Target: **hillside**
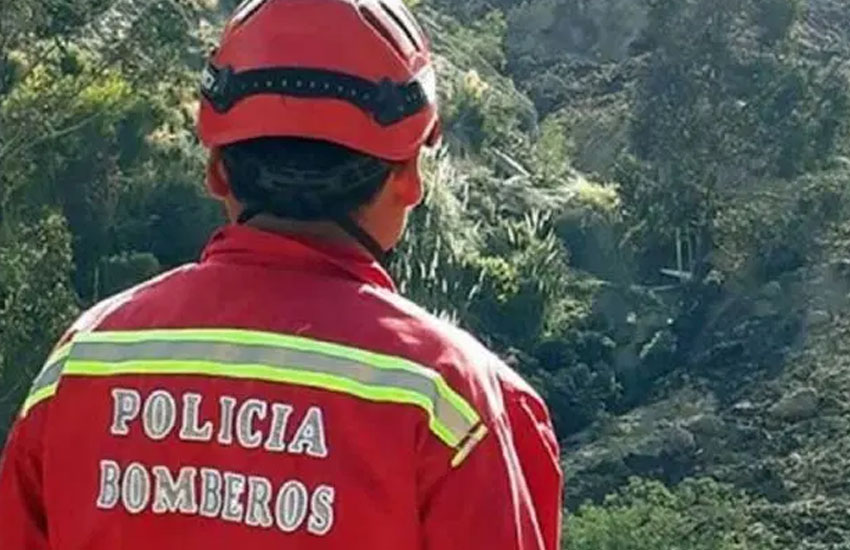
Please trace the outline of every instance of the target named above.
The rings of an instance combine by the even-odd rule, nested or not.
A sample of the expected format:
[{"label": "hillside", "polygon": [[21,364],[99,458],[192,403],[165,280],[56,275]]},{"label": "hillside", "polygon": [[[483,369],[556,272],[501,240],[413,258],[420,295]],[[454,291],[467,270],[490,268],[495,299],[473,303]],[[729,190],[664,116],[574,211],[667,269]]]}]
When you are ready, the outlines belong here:
[{"label": "hillside", "polygon": [[[565,440],[568,500],[573,507],[589,498],[597,501],[633,476],[656,479],[674,485],[687,478],[705,476],[729,483],[767,501],[752,506],[771,530],[773,542],[782,548],[840,548],[849,543],[845,498],[847,427],[846,386],[850,376],[845,364],[847,328],[846,214],[842,206],[850,178],[844,141],[821,171],[786,181],[760,180],[754,173],[738,179],[729,194],[748,203],[712,221],[715,229],[720,222],[742,222],[755,247],[724,259],[724,251],[708,251],[703,275],[710,287],[684,289],[684,300],[695,300],[689,292],[708,293],[696,298],[694,317],[674,320],[687,330],[674,330],[677,351],[669,356],[669,373],[656,379],[637,407],[614,412]],[[614,46],[604,29],[596,46],[573,48],[546,68],[558,77],[560,95],[540,95],[537,106],[563,123],[572,140],[571,154],[577,168],[618,178],[617,156],[635,149],[635,113],[640,107],[642,78],[656,53],[645,43],[646,12],[637,10],[631,18],[617,19],[634,25],[620,35],[625,42]],[[831,74],[840,75],[845,89],[850,57],[846,6],[833,2],[813,2],[801,5],[797,20],[789,27],[787,48]],[[793,242],[769,243],[763,240],[771,230],[758,226],[774,223],[769,212],[778,210]],[[741,32],[732,43],[734,56],[753,56],[751,39]],[[542,79],[536,76],[519,86],[539,95]],[[731,260],[747,267],[740,273],[725,272],[723,262]],[[825,214],[825,199],[833,207],[822,219],[810,219],[811,214]],[[760,218],[743,221],[747,210]],[[760,257],[771,265],[755,267]],[[675,267],[675,258],[668,252],[668,264]],[[571,79],[578,84],[562,86]],[[834,116],[835,103],[827,115]]]},{"label": "hillside", "polygon": [[[588,499],[598,502],[637,475],[674,486],[689,478],[708,477],[747,491],[754,503],[748,505],[769,535],[753,547],[836,548],[849,544],[845,491],[848,420],[845,394],[850,375],[846,367],[848,273],[846,267],[846,196],[850,175],[845,132],[840,135],[817,168],[783,166],[779,155],[774,172],[757,157],[780,145],[766,137],[761,150],[716,149],[739,165],[733,177],[716,172],[731,169],[702,156],[688,173],[718,185],[715,205],[697,196],[696,218],[674,233],[645,235],[650,249],[624,254],[613,241],[634,236],[622,225],[641,190],[627,190],[635,155],[649,157],[640,140],[654,139],[640,128],[646,82],[660,47],[648,34],[657,15],[637,2],[563,2],[506,6],[505,61],[497,77],[508,76],[536,106],[538,122],[531,134],[554,123],[564,131],[569,173],[585,172],[593,180],[618,183],[618,211],[576,223],[575,204],[548,203],[556,232],[568,249],[571,266],[593,290],[592,308],[567,351],[545,334],[518,363],[551,370],[551,361],[570,361],[565,389],[562,370],[541,384],[559,407],[572,400],[560,417],[564,442],[568,503],[573,510]],[[759,5],[751,15],[775,34],[785,17],[785,41],[770,43],[737,15],[726,27],[729,55],[740,67],[717,66],[721,70],[749,70],[780,52],[793,52],[799,64],[820,75],[810,91],[824,107],[820,114],[846,129],[849,10],[835,2],[810,2],[785,13],[776,1],[771,12]],[[659,273],[660,267],[677,267],[675,236],[695,232],[702,222],[714,243],[698,243],[699,235],[685,236],[685,263],[701,280],[677,284]],[[699,11],[713,8],[690,1],[693,14],[675,13],[675,24],[700,24]],[[718,119],[715,138],[735,140],[742,129]],[[762,108],[778,106],[743,87],[729,101],[766,101]],[[663,142],[662,156],[688,153],[688,143]],[[697,82],[715,91],[741,83]],[[686,101],[675,115],[700,117]],[[662,189],[654,196],[661,208],[672,197]],[[610,360],[610,367],[582,363],[590,357]],[[719,102],[704,113],[714,118],[727,107]],[[792,141],[807,130],[799,127],[784,129]],[[767,81],[774,86],[789,73],[783,68]],[[835,85],[840,89],[839,102],[827,97]],[[676,213],[654,221],[679,223]],[[602,387],[613,369],[614,389]],[[577,419],[584,413],[591,423],[585,429]],[[587,342],[597,337],[604,332],[596,350]],[[590,380],[580,387],[576,370]],[[694,48],[685,55],[712,55]],[[696,60],[682,59],[686,70]],[[667,129],[680,130],[675,119]],[[477,16],[459,11],[457,18]]]},{"label": "hillside", "polygon": [[[531,380],[549,402],[563,446],[569,525],[566,549],[837,549],[850,547],[847,487],[850,471],[850,255],[850,10],[844,0],[423,0],[412,3],[437,51],[446,139],[443,150],[428,160],[429,195],[393,268],[403,292],[477,334]],[[0,7],[0,425],[7,426],[50,345],[77,312],[99,299],[171,266],[191,260],[220,218],[217,207],[201,197],[203,153],[193,136],[194,87],[201,60],[232,2],[25,0]]]}]

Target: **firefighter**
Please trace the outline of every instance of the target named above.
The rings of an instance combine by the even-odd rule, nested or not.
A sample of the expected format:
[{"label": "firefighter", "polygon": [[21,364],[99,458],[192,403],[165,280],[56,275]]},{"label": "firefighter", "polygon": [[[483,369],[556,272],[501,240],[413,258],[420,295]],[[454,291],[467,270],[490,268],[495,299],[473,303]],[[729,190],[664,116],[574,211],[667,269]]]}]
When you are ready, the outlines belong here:
[{"label": "firefighter", "polygon": [[238,7],[203,73],[199,136],[209,150],[208,189],[224,203],[232,223],[215,233],[198,263],[183,266],[100,303],[80,317],[57,346],[36,379],[7,444],[0,474],[0,547],[5,550],[170,549],[556,550],[559,546],[562,484],[557,443],[545,404],[530,386],[473,338],[400,297],[382,264],[403,233],[408,215],[424,196],[418,163],[421,149],[439,140],[434,70],[425,35],[401,0],[248,0]]}]

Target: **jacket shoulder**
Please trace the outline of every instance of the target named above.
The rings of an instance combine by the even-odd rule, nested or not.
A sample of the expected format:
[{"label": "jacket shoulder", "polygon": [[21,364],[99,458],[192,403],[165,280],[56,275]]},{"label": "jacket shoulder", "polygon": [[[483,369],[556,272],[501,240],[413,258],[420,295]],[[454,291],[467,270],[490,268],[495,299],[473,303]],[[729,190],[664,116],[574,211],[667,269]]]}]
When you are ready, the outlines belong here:
[{"label": "jacket shoulder", "polygon": [[391,312],[383,315],[380,323],[400,350],[400,355],[436,370],[454,385],[464,388],[475,400],[494,408],[501,408],[505,398],[520,395],[542,404],[543,400],[532,386],[473,335],[452,323],[433,315],[417,304],[399,295],[381,291],[376,295]]},{"label": "jacket shoulder", "polygon": [[383,307],[390,312],[382,316],[379,322],[384,329],[389,331],[402,349],[408,354],[415,355],[411,359],[429,364],[427,366],[473,371],[483,371],[491,368],[491,363],[498,360],[492,352],[470,333],[447,320],[429,312],[419,305],[400,295],[382,291],[376,294]]},{"label": "jacket shoulder", "polygon": [[194,268],[197,264],[187,264],[161,274],[99,302],[81,314],[65,333],[58,343],[57,348],[67,343],[77,334],[83,334],[97,330],[108,318],[124,306],[144,293],[153,290],[168,280]]},{"label": "jacket shoulder", "polygon": [[420,348],[431,352],[426,354],[426,361],[432,357],[436,360],[434,364],[441,372],[456,371],[465,378],[477,380],[480,384],[485,378],[498,383],[506,394],[524,396],[542,404],[544,400],[537,391],[518,373],[473,335],[449,321],[439,318],[415,303],[397,294],[381,292],[381,297],[391,307],[397,310],[406,321],[394,327],[400,338],[408,342],[412,349]]},{"label": "jacket shoulder", "polygon": [[33,381],[28,395],[22,407],[21,414],[22,418],[27,417],[30,410],[40,403],[46,401],[56,393],[65,360],[68,355],[71,343],[76,335],[88,333],[98,330],[107,319],[125,305],[145,291],[155,288],[161,283],[194,266],[191,264],[169,271],[104,300],[98,303],[80,315],[77,319],[65,332],[55,345],[45,361],[41,369]]}]

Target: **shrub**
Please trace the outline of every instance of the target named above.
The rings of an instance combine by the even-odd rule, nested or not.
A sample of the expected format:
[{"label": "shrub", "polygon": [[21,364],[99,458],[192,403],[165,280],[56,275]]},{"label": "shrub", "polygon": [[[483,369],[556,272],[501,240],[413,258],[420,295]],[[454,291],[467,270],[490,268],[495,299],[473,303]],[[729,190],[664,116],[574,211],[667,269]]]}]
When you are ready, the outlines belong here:
[{"label": "shrub", "polygon": [[754,501],[744,494],[710,479],[690,480],[671,490],[659,482],[633,479],[629,485],[600,505],[585,505],[567,522],[565,550],[765,550],[778,547],[766,527],[758,521]]}]

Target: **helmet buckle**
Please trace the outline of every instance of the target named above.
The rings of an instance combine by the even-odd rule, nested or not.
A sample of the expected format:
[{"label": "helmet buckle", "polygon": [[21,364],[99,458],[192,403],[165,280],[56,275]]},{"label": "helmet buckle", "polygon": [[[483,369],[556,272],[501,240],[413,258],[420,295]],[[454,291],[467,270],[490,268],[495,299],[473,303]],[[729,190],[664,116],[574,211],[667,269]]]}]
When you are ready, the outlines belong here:
[{"label": "helmet buckle", "polygon": [[384,78],[378,85],[374,114],[376,121],[383,126],[389,126],[404,118],[405,107],[404,104],[404,97],[397,84],[388,78]]},{"label": "helmet buckle", "polygon": [[235,101],[235,96],[232,84],[235,72],[231,66],[226,66],[222,68],[218,69],[211,64],[208,64],[204,72],[202,91],[218,114],[224,113],[231,109]]}]

